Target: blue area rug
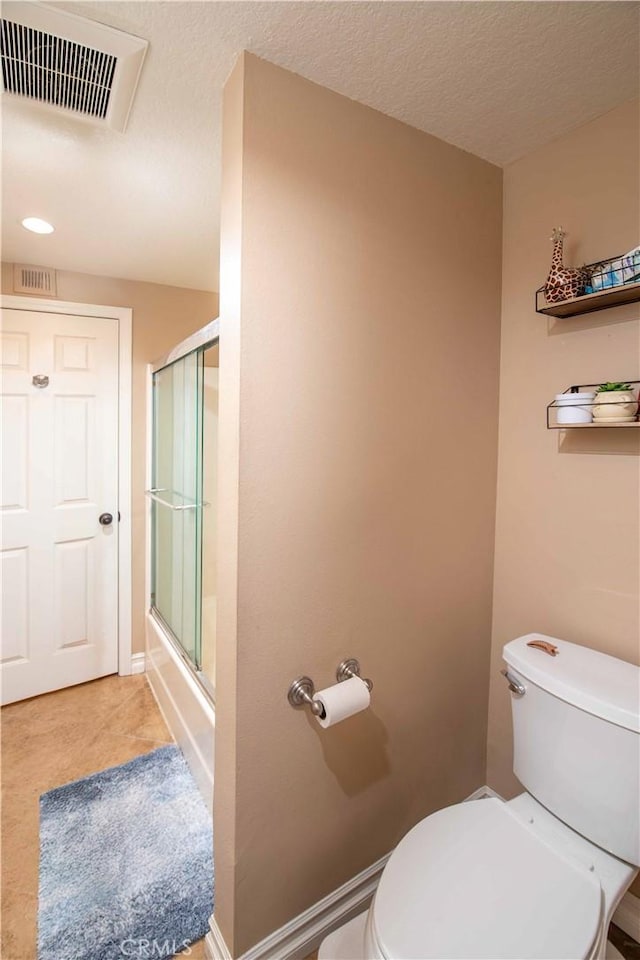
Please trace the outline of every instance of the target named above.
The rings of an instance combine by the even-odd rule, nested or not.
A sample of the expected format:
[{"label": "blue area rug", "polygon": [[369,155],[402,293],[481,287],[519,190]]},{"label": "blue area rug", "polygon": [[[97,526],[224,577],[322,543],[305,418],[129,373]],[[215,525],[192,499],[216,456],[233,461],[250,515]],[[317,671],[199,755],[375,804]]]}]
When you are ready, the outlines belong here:
[{"label": "blue area rug", "polygon": [[188,943],[205,936],[213,909],[212,829],[210,815],[178,747],[171,745],[156,750],[132,761],[50,791],[40,797],[40,868],[38,960],[114,960],[171,957]]}]

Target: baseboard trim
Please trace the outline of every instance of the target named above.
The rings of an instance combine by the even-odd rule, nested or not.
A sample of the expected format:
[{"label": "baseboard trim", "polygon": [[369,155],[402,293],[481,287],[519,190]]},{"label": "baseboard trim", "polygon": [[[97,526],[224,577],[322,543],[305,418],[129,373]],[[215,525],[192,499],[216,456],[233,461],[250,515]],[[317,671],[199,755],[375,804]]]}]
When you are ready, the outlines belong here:
[{"label": "baseboard trim", "polygon": [[[242,955],[238,960],[272,960],[276,957],[280,960],[302,960],[318,947],[326,936],[363,911],[368,908],[390,854],[388,854],[264,939]],[[623,898],[612,919],[623,931],[640,942],[640,899],[628,892]],[[210,930],[205,939],[205,960],[234,960],[214,916],[209,921]],[[473,792],[464,802],[490,797],[505,799],[485,784]]]},{"label": "baseboard trim", "polygon": [[499,795],[498,793],[488,786],[485,785],[480,787],[467,797],[464,802],[485,798],[490,797],[496,798],[504,802],[504,798]]},{"label": "baseboard trim", "polygon": [[627,934],[640,943],[640,898],[627,891],[613,915],[613,922]]},{"label": "baseboard trim", "polygon": [[[261,941],[241,956],[238,960],[272,960],[276,957],[280,960],[301,960],[314,951],[328,934],[368,908],[390,854],[387,854],[369,867]],[[231,953],[218,926],[214,916],[210,920],[210,931],[206,938],[205,953],[207,960],[233,960]],[[465,802],[486,797],[502,798],[485,784],[468,796]]]},{"label": "baseboard trim", "polygon": [[205,938],[205,947],[204,951],[206,960],[233,960],[227,946],[223,936],[213,915],[209,920],[209,931]]},{"label": "baseboard trim", "polygon": [[[239,960],[271,960],[276,957],[280,960],[300,960],[314,950],[327,935],[361,911],[374,892],[388,855],[318,903],[266,938],[242,956]],[[627,892],[615,911],[613,921],[627,934],[640,942],[640,898]],[[205,941],[205,960],[234,960],[214,917],[210,917],[210,929]],[[487,795],[499,797],[495,792],[486,787],[477,789],[467,800],[474,800]]]},{"label": "baseboard trim", "polygon": [[[301,960],[317,948],[325,937],[353,917],[367,909],[388,858],[387,854],[353,878],[261,941],[241,956],[240,960],[272,960],[276,957],[280,960]],[[210,931],[206,941],[208,960],[233,960],[214,917],[210,919]]]},{"label": "baseboard trim", "polygon": [[133,675],[145,673],[146,669],[146,656],[144,652],[132,654],[131,659],[131,674]]}]

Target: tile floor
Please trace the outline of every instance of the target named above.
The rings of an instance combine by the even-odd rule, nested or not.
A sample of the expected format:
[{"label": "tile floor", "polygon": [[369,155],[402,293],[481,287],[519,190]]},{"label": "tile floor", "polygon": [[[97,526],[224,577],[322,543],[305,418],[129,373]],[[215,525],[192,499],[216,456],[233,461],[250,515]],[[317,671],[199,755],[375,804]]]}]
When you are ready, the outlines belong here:
[{"label": "tile floor", "polygon": [[[1,785],[1,907],[2,935],[0,953],[1,960],[36,960],[36,935],[38,892],[39,827],[39,795],[49,789],[135,758],[172,740],[144,676],[129,677],[112,676],[4,707],[0,713]],[[191,947],[190,957],[194,960],[204,957],[204,940]]]}]

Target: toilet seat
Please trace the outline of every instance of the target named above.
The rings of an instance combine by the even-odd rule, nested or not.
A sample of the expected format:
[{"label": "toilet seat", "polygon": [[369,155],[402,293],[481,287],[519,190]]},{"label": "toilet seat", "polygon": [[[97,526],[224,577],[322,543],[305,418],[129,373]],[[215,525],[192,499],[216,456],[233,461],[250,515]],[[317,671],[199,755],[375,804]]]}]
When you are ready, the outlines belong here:
[{"label": "toilet seat", "polygon": [[383,873],[369,915],[367,935],[375,955],[396,960],[426,960],[430,958],[470,958],[560,960],[590,957],[602,923],[602,891],[596,874],[585,865],[572,861],[553,849],[516,817],[505,803],[493,798],[455,805],[436,812],[411,829],[392,854]]}]

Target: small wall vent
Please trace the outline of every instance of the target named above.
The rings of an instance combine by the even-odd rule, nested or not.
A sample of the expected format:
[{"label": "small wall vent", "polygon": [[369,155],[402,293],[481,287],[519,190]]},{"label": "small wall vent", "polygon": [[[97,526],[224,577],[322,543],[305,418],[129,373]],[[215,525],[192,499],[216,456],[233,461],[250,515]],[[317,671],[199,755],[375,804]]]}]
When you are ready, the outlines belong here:
[{"label": "small wall vent", "polygon": [[52,108],[91,122],[123,131],[128,118],[148,43],[142,40],[93,21],[36,3],[15,2],[4,8],[8,11],[0,22],[0,42],[3,86],[5,93],[45,104]]},{"label": "small wall vent", "polygon": [[14,264],[13,273],[13,287],[15,293],[28,293],[43,296],[57,296],[57,283],[56,272],[53,268],[23,264]]}]

